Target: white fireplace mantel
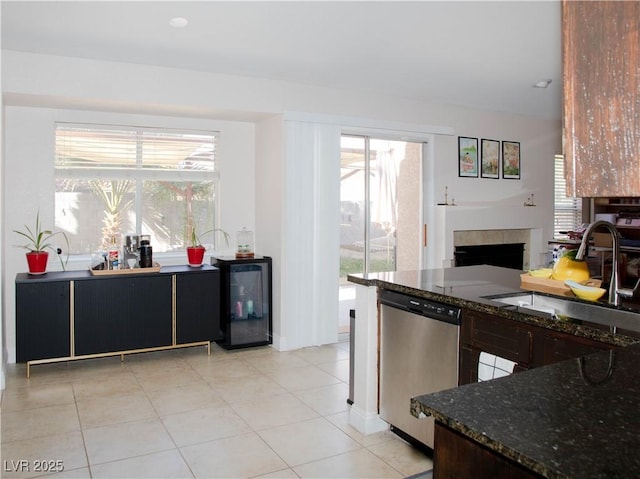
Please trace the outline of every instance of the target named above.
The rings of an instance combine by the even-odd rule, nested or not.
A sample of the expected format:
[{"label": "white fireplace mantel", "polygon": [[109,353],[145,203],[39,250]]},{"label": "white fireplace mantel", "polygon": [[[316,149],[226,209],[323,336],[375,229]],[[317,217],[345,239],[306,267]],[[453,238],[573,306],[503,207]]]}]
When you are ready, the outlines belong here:
[{"label": "white fireplace mantel", "polygon": [[532,267],[536,267],[543,262],[547,249],[543,234],[549,215],[545,208],[536,206],[510,205],[493,205],[453,206],[437,206],[432,208],[430,218],[431,224],[427,224],[427,237],[428,241],[427,254],[427,266],[435,268],[454,266],[454,232],[459,231],[488,230],[528,230],[530,234],[529,251],[525,252],[527,258],[524,262]]}]

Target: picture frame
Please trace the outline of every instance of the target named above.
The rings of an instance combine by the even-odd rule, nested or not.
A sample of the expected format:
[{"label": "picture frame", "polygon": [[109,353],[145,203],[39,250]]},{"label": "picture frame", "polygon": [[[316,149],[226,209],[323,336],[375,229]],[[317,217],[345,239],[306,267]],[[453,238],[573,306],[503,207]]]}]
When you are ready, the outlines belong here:
[{"label": "picture frame", "polygon": [[502,177],[506,179],[521,179],[521,160],[520,143],[512,141],[502,141]]},{"label": "picture frame", "polygon": [[485,139],[481,139],[481,153],[480,174],[482,178],[487,178],[498,179],[500,176],[500,141]]},{"label": "picture frame", "polygon": [[478,138],[464,137],[458,137],[458,151],[459,155],[458,159],[459,173],[459,177],[478,177]]}]

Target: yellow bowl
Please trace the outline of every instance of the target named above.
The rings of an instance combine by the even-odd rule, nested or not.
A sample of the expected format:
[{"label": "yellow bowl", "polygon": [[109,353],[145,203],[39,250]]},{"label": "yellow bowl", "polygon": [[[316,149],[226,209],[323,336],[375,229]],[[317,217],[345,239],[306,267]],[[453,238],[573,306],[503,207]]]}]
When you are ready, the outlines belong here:
[{"label": "yellow bowl", "polygon": [[552,269],[550,268],[540,268],[542,269],[538,269],[529,271],[529,274],[534,277],[543,278],[550,278],[552,273]]},{"label": "yellow bowl", "polygon": [[565,284],[570,287],[573,293],[579,298],[585,300],[592,301],[596,301],[602,297],[607,290],[602,288],[587,286],[577,283],[573,281],[566,281]]}]

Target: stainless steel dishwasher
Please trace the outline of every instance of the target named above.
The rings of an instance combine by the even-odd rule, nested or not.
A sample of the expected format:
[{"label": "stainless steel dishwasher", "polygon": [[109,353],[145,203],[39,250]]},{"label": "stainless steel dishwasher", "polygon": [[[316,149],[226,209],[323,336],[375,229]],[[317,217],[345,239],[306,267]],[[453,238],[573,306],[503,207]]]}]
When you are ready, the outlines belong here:
[{"label": "stainless steel dishwasher", "polygon": [[418,419],[410,414],[410,398],[454,387],[458,385],[458,356],[460,313],[459,308],[383,289],[379,294],[380,306],[380,355],[379,382],[380,388],[379,409],[380,417],[390,424],[391,430],[401,437],[419,446],[425,445],[433,449],[434,419],[430,417]]}]

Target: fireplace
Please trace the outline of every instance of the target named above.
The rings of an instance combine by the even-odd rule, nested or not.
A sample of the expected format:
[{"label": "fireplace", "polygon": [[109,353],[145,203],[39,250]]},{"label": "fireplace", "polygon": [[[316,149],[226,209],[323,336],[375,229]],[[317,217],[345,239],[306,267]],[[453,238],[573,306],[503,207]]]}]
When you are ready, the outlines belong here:
[{"label": "fireplace", "polygon": [[485,264],[510,268],[519,270],[523,270],[524,262],[524,243],[507,243],[505,244],[490,244],[455,246],[454,259],[455,257],[455,267],[464,266]]}]

